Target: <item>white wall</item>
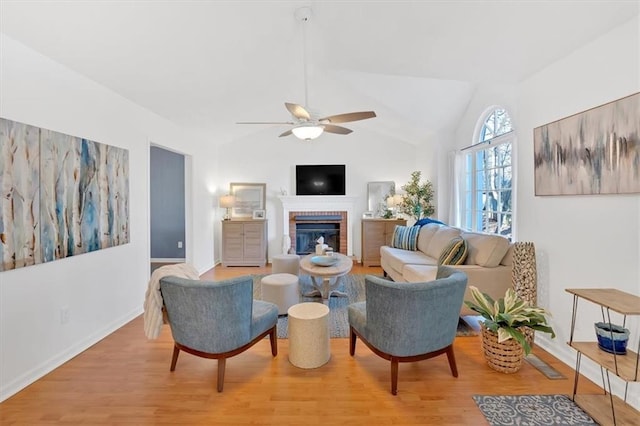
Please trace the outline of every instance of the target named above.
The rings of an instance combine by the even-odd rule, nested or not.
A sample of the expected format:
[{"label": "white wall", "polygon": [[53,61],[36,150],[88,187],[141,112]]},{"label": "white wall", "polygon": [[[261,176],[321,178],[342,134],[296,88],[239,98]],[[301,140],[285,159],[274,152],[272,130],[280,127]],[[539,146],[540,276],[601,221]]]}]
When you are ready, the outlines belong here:
[{"label": "white wall", "polygon": [[[409,180],[411,172],[415,170],[422,170],[424,179],[437,175],[437,170],[430,170],[436,164],[424,161],[426,155],[418,156],[418,150],[415,145],[355,128],[353,133],[347,136],[326,134],[313,141],[301,141],[292,136],[284,138],[276,137],[282,131],[274,127],[269,127],[245,138],[221,146],[219,172],[221,177],[220,184],[221,191],[228,191],[230,182],[255,182],[267,184],[267,196],[266,207],[268,223],[269,245],[269,257],[281,253],[282,239],[284,233],[282,221],[282,207],[277,197],[282,187],[290,195],[295,195],[295,164],[346,164],[346,196],[360,197],[357,203],[352,232],[354,255],[360,259],[361,245],[360,217],[367,209],[367,181],[395,181],[397,189]],[[216,229],[221,226],[217,222]]]},{"label": "white wall", "polygon": [[[538,267],[538,303],[553,312],[552,323],[557,335],[553,341],[545,334],[537,334],[537,343],[574,368],[576,353],[568,345],[571,320],[572,298],[565,288],[613,287],[640,296],[640,275],[638,267],[640,258],[640,195],[611,195],[538,197],[534,196],[533,128],[640,91],[639,23],[637,18],[588,44],[524,81],[515,89],[509,86],[481,86],[472,99],[456,134],[457,149],[469,145],[478,119],[484,110],[493,105],[505,106],[511,114],[517,135],[514,151],[516,166],[516,240],[535,242]],[[580,302],[576,340],[595,340],[593,323],[601,320],[600,309],[587,302]],[[599,368],[583,357],[582,369],[594,382],[601,383]],[[636,335],[629,344],[636,348],[640,332],[639,321],[632,319],[626,324]],[[636,408],[639,404],[640,390],[631,386],[629,399]],[[614,379],[614,388],[620,396],[620,382]],[[573,389],[568,384],[567,393]]]},{"label": "white wall", "polygon": [[[541,339],[541,345],[572,366],[575,361],[575,352],[565,344],[569,339],[572,298],[564,289],[571,288],[613,287],[640,296],[640,276],[638,268],[640,256],[640,194],[618,195],[534,197],[533,128],[640,91],[640,43],[639,18],[632,20],[583,47],[522,83],[518,99],[519,111],[517,126],[519,130],[518,145],[518,218],[519,240],[535,241],[540,261],[539,300],[554,313],[553,323],[558,335],[555,340]],[[597,306],[584,302],[579,305],[577,339],[594,340],[593,323],[602,319]],[[637,349],[640,322],[635,318],[628,326],[635,336],[630,343]],[[630,398],[636,407],[640,405],[640,388],[631,386]],[[588,361],[582,365],[590,371],[592,380],[599,382],[599,370]]]},{"label": "white wall", "polygon": [[219,215],[220,219],[224,213],[218,207],[217,195],[218,187],[218,152],[216,146],[208,139],[212,138],[207,135],[192,135],[184,133],[175,138],[175,143],[186,147],[194,154],[188,158],[187,173],[191,180],[188,184],[191,197],[187,196],[186,208],[187,226],[187,262],[192,263],[201,274],[215,266],[214,238],[215,234],[214,225]]},{"label": "white wall", "polygon": [[[140,314],[149,276],[148,198],[149,194],[149,145],[151,141],[167,147],[180,147],[181,152],[189,154],[198,139],[168,122],[5,36],[0,34],[1,67],[0,72],[0,117],[128,149],[130,165],[130,243],[124,245],[34,266],[0,273],[0,401],[4,399],[74,356]],[[199,232],[191,238],[191,258],[198,269],[203,271],[213,263],[211,203],[205,207],[190,208],[189,213]],[[197,158],[191,166],[195,179],[191,186],[191,197],[203,197],[208,191],[204,184],[209,172]],[[60,310],[68,307],[70,315],[68,323],[61,325]],[[140,338],[145,338],[141,329]]]}]

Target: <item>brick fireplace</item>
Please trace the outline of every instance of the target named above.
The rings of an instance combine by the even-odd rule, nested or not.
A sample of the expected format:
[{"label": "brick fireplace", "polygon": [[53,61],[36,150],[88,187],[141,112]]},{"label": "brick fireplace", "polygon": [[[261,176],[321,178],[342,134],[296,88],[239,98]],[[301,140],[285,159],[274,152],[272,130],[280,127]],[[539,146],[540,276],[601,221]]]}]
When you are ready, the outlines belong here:
[{"label": "brick fireplace", "polygon": [[295,248],[296,239],[295,236],[295,216],[340,216],[340,220],[330,221],[327,223],[336,222],[339,224],[339,241],[340,243],[339,252],[348,256],[353,256],[353,238],[352,231],[354,226],[355,210],[355,206],[357,202],[361,201],[359,197],[343,196],[277,196],[282,204],[282,217],[281,228],[285,237],[290,239],[292,248]]},{"label": "brick fireplace", "polygon": [[[299,247],[300,238],[297,238],[300,226],[311,225],[317,235],[324,234],[336,235],[335,242],[325,236],[325,242],[337,252],[347,254],[347,211],[289,211],[288,230],[292,248],[297,253],[301,254],[310,252],[310,247]],[[321,231],[323,229],[327,230],[325,232]]]}]

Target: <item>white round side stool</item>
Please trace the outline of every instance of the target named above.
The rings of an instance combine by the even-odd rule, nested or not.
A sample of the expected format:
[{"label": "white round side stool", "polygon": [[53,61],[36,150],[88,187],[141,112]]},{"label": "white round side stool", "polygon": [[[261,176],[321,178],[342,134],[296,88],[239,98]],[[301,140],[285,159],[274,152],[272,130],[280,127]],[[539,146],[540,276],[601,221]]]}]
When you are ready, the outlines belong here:
[{"label": "white round side stool", "polygon": [[330,358],[329,325],[329,307],[321,303],[312,302],[298,303],[288,309],[288,316],[289,361],[295,366],[301,368],[308,369],[320,367],[328,362]]},{"label": "white round side stool", "polygon": [[295,254],[281,254],[273,256],[272,261],[272,273],[289,273],[295,275],[299,275],[299,271],[300,257]]},{"label": "white round side stool", "polygon": [[261,279],[262,300],[277,304],[280,315],[287,314],[287,310],[292,306],[296,304],[300,301],[300,294],[298,276],[287,273],[278,273],[265,276]]}]

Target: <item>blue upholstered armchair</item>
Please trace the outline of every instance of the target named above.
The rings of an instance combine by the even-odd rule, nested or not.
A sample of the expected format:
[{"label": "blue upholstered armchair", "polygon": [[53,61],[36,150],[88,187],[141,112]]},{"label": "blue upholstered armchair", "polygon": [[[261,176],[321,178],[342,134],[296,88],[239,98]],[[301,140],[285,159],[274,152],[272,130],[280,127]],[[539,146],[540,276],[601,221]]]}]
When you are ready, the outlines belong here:
[{"label": "blue upholstered armchair", "polygon": [[161,279],[160,286],[174,342],[174,348],[170,371],[174,371],[180,350],[202,357],[218,359],[217,391],[222,392],[223,388],[226,359],[243,352],[268,335],[270,339],[272,355],[277,356],[277,340],[276,327],[278,315],[277,305],[263,301],[253,300],[253,281],[249,276],[213,282],[186,279],[172,276]]},{"label": "blue upholstered armchair", "polygon": [[350,327],[350,356],[355,354],[356,338],[358,337],[377,355],[391,362],[391,394],[397,395],[398,363],[419,361],[446,353],[453,376],[458,376],[453,347],[467,280],[467,275],[452,268],[440,266],[435,281],[415,283],[398,283],[373,276],[366,276],[365,281],[366,301],[351,304],[348,308],[348,315]]}]

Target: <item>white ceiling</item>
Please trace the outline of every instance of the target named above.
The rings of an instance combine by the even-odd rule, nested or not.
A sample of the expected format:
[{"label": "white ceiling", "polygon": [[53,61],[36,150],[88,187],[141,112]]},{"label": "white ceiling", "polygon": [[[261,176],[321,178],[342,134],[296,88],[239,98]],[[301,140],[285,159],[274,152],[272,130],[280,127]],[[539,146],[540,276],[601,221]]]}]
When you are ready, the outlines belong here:
[{"label": "white ceiling", "polygon": [[[356,131],[361,127],[416,143],[426,140],[431,133],[456,125],[479,83],[516,83],[640,13],[640,1],[291,1],[54,1],[0,1],[0,31],[175,123],[211,133],[218,140],[226,141],[265,130],[264,126],[236,125],[235,121],[289,121],[284,101],[304,104],[303,35],[306,27],[309,106],[323,116],[361,110],[375,110],[379,118],[346,125]],[[294,17],[295,9],[309,5],[312,9],[312,18],[306,25]],[[266,128],[274,138],[287,127]]]}]

